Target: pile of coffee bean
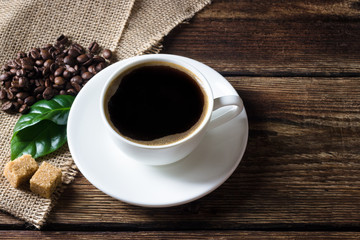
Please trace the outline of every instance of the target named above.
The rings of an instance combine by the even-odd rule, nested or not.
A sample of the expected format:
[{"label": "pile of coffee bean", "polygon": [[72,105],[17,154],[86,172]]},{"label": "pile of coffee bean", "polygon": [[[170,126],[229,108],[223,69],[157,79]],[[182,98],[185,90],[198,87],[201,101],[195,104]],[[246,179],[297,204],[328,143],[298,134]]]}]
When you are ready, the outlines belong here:
[{"label": "pile of coffee bean", "polygon": [[104,49],[100,55],[100,47],[97,42],[93,42],[88,46],[88,51],[82,46],[76,43],[72,43],[66,36],[62,35],[57,39],[55,44],[48,44],[43,47],[31,49],[28,53],[22,52],[17,53],[16,59],[8,61],[2,68],[3,72],[0,76],[0,81],[1,85],[0,92],[0,98],[2,102],[1,110],[11,114],[16,112],[25,113],[29,110],[29,107],[39,100],[44,99],[48,100],[57,95],[71,95],[75,96],[92,77],[110,64],[112,53],[109,49]]}]

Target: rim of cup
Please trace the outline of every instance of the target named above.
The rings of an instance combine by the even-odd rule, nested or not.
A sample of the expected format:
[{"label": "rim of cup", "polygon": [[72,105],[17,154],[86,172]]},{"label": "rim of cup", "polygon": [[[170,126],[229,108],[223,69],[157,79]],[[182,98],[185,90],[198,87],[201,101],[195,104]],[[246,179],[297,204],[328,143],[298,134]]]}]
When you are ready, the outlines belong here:
[{"label": "rim of cup", "polygon": [[[128,59],[129,62],[124,65],[118,69],[106,80],[105,84],[102,89],[100,97],[100,112],[102,120],[106,123],[106,127],[111,133],[114,136],[118,139],[123,141],[131,145],[142,148],[151,149],[159,149],[168,148],[179,145],[183,143],[196,136],[201,130],[205,128],[209,121],[212,114],[213,104],[213,94],[210,86],[207,80],[203,74],[190,64],[184,61],[176,59],[172,59],[171,55],[165,54],[150,54],[148,55],[138,56]],[[203,109],[206,113],[199,126],[193,130],[190,134],[183,138],[177,141],[166,144],[160,145],[148,145],[134,142],[120,135],[111,122],[111,120],[106,117],[105,108],[107,108],[107,103],[105,103],[107,94],[106,94],[110,86],[117,77],[122,75],[123,73],[132,68],[136,69],[136,66],[153,62],[163,62],[180,66],[180,67],[185,69],[187,74],[191,74],[192,78],[195,79],[198,84],[204,90],[205,98],[207,98],[208,104],[207,109]]]}]

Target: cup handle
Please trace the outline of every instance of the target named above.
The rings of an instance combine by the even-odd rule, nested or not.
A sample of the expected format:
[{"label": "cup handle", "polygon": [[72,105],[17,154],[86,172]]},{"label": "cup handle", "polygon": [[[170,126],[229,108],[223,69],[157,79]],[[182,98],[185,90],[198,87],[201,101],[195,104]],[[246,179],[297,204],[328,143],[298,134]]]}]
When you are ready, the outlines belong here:
[{"label": "cup handle", "polygon": [[[211,129],[219,126],[229,121],[241,113],[243,109],[243,102],[241,98],[237,95],[228,95],[226,96],[222,96],[214,99],[213,115],[212,116],[209,123],[209,129]],[[216,110],[226,106],[233,106],[230,110],[220,115],[219,114],[214,114],[214,112],[216,113]]]}]

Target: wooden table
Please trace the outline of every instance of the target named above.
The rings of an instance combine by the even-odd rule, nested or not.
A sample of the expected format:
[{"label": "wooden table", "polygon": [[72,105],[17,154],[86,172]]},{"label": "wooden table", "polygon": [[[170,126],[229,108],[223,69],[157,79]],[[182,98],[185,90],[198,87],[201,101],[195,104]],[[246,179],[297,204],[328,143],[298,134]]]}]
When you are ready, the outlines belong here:
[{"label": "wooden table", "polygon": [[46,237],[61,239],[124,239],[131,238],[142,239],[149,238],[218,239],[237,238],[252,239],[335,239],[360,239],[360,40],[360,2],[356,0],[329,0],[287,1],[241,0],[225,1],[215,0],[212,4],[199,13],[187,24],[180,25],[165,39],[163,52],[186,56],[201,61],[219,71],[235,88],[243,99],[247,110],[250,128],[248,146],[242,161],[232,176],[217,190],[197,201],[177,207],[152,209],[132,206],[116,200],[102,193],[94,187],[80,174],[67,189],[52,212],[43,231],[33,231],[23,222],[0,212],[0,238],[31,239]]}]

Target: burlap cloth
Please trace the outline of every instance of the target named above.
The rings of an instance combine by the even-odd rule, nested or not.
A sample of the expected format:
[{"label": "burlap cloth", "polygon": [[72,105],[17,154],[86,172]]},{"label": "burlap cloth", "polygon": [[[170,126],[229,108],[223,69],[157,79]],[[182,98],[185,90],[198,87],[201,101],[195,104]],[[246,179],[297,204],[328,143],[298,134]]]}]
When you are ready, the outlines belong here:
[{"label": "burlap cloth", "polygon": [[[51,1],[43,0],[2,0],[0,8],[0,65],[11,59],[13,59],[18,51],[28,51],[33,47],[40,47],[48,43],[54,43],[57,37],[64,34],[70,37],[72,41],[77,42],[87,47],[95,39],[99,45],[114,50],[115,57],[119,60],[149,52],[158,53],[161,49],[160,40],[166,35],[178,24],[190,18],[198,11],[208,4],[212,0],[118,0],[114,1],[88,0],[55,0]],[[66,185],[72,182],[78,171],[69,151],[66,145],[57,151],[38,160],[47,161],[61,168],[63,173],[63,184],[56,190],[51,199],[46,199],[33,194],[27,188],[17,189],[11,187],[2,173],[5,165],[10,159],[10,144],[13,128],[19,116],[10,115],[0,112],[0,119],[1,124],[0,135],[0,208],[5,211],[39,228],[44,224],[50,211]]]}]

